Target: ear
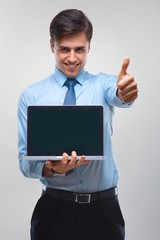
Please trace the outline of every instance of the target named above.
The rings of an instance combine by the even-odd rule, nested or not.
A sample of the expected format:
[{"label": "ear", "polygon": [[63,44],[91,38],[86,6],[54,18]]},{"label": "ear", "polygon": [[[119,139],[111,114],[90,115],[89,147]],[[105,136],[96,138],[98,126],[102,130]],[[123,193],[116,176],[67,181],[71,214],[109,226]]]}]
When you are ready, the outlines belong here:
[{"label": "ear", "polygon": [[89,42],[88,53],[90,50],[90,44]]},{"label": "ear", "polygon": [[87,53],[89,53],[90,49],[90,41],[88,44],[88,49]]},{"label": "ear", "polygon": [[54,43],[53,39],[50,39],[50,46],[53,53],[54,53]]}]

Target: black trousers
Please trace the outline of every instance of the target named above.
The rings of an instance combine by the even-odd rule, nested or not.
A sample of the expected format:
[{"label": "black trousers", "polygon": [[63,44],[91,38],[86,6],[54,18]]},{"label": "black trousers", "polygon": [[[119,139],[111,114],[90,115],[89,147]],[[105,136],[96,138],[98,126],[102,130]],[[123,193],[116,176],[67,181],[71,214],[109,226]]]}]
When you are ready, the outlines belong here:
[{"label": "black trousers", "polygon": [[56,198],[44,192],[43,194],[36,204],[32,217],[31,222],[31,240],[90,240],[94,239],[101,240],[124,240],[125,231],[124,226],[124,221],[119,204],[117,196],[105,199],[92,202],[88,204],[75,203]]}]

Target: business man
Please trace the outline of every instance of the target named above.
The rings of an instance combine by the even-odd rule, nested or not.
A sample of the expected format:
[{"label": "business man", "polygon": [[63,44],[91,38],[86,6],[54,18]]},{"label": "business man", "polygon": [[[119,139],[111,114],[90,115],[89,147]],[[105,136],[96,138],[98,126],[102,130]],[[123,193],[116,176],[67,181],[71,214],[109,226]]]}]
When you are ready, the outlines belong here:
[{"label": "business man", "polygon": [[[72,153],[63,153],[61,161],[28,161],[20,160],[20,167],[21,171],[26,177],[39,179],[43,185],[43,192],[35,207],[31,222],[31,239],[34,240],[89,240],[93,239],[102,240],[123,240],[125,236],[125,226],[118,199],[117,188],[119,177],[112,150],[112,144],[111,140],[112,132],[112,120],[115,107],[127,108],[131,107],[138,94],[137,85],[133,77],[128,74],[127,71],[130,61],[128,57],[124,59],[118,76],[110,75],[103,73],[95,75],[88,72],[84,69],[89,51],[92,35],[92,25],[87,17],[82,11],[75,9],[67,9],[57,14],[53,19],[50,25],[50,45],[55,58],[55,69],[53,74],[45,79],[28,87],[20,97],[18,106],[19,150],[19,156],[26,155],[27,147],[26,137],[27,127],[27,108],[31,105],[61,105],[66,104],[87,105],[99,105],[103,106],[104,112],[104,152],[106,159],[103,161],[87,161],[84,155],[77,159],[76,149],[73,149]],[[68,96],[75,98],[74,103],[68,101]]]}]

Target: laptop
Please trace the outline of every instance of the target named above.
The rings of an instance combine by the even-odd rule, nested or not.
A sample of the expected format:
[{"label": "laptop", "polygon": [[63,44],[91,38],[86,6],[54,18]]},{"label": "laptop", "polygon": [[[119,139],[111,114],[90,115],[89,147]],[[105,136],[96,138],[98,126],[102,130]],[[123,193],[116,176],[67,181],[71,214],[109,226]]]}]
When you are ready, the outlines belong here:
[{"label": "laptop", "polygon": [[21,159],[24,160],[62,160],[62,155],[65,151],[70,157],[72,150],[76,151],[78,158],[84,154],[87,160],[104,160],[103,147],[103,106],[76,106],[48,106],[29,106],[27,116],[27,156],[22,156]]}]

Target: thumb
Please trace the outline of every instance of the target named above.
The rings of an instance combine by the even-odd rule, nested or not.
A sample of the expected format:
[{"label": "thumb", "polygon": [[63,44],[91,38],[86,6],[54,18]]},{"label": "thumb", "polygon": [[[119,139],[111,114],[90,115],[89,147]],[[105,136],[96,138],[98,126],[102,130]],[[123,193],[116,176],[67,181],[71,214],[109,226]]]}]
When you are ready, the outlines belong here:
[{"label": "thumb", "polygon": [[131,60],[127,57],[125,58],[124,59],[122,65],[121,70],[118,76],[118,81],[120,81],[127,73],[127,69],[129,65],[130,61]]}]

